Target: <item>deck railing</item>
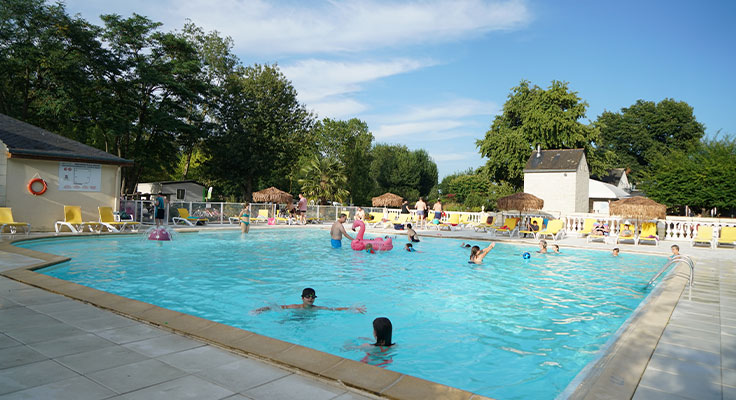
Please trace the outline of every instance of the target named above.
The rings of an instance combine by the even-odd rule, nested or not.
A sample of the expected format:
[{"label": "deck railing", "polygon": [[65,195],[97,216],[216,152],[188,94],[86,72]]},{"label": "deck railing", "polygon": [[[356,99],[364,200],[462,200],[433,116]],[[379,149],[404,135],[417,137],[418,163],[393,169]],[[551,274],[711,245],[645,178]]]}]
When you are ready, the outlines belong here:
[{"label": "deck railing", "polygon": [[[564,219],[566,235],[578,236],[584,225],[585,218],[593,218],[599,222],[608,224],[613,234],[618,234],[624,221],[628,220],[639,229],[643,222],[657,222],[659,239],[675,241],[689,241],[696,237],[699,226],[712,226],[716,237],[721,228],[727,226],[736,226],[736,219],[728,218],[707,218],[668,216],[663,220],[640,220],[600,214],[584,213],[573,213],[562,216],[558,213],[505,211],[501,212],[469,212],[447,211],[440,221],[445,222],[454,214],[467,215],[471,223],[485,221],[488,216],[493,216],[495,221],[501,219],[500,224],[507,218],[517,218],[521,215],[520,226],[524,226],[534,217],[549,219]],[[211,224],[230,224],[229,217],[237,217],[242,207],[241,203],[219,202],[191,202],[173,201],[167,204],[165,218],[170,224],[173,217],[179,217],[178,207],[187,209],[190,215],[206,219]],[[353,220],[358,206],[308,205],[307,218],[310,222],[326,223],[335,221],[341,213],[347,214],[349,220]],[[136,221],[146,224],[154,224],[154,202],[149,200],[125,200],[120,203],[120,210],[131,216]],[[250,217],[255,218],[261,210],[266,209],[270,218],[286,214],[285,204],[263,203],[250,203]],[[366,214],[373,212],[382,213],[387,220],[394,220],[400,212],[399,208],[363,207]],[[433,211],[430,210],[428,220],[433,219]],[[416,212],[411,210],[412,217],[416,217]]]}]

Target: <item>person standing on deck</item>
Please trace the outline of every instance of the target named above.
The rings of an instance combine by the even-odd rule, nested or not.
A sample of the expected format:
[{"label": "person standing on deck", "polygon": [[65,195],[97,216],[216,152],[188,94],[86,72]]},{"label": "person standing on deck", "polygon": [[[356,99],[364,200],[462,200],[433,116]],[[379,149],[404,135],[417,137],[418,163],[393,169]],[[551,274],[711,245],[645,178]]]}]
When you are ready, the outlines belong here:
[{"label": "person standing on deck", "polygon": [[424,224],[424,228],[426,228],[426,221],[427,205],[424,201],[422,197],[421,196],[415,205],[415,207],[418,219],[418,228]]},{"label": "person standing on deck", "polygon": [[307,199],[304,195],[300,193],[299,195],[299,199],[297,207],[300,215],[300,220],[302,224],[306,224],[307,204]]},{"label": "person standing on deck", "polygon": [[166,203],[167,203],[166,199],[161,191],[159,191],[154,203],[155,207],[155,223],[156,227],[164,226],[165,213]]}]

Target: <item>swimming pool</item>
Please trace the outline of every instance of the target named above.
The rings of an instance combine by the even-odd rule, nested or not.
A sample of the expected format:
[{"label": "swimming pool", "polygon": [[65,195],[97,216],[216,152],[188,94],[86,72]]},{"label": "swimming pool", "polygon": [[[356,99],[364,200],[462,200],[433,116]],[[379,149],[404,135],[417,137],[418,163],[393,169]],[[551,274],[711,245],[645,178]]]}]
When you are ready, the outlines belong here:
[{"label": "swimming pool", "polygon": [[[496,398],[555,398],[626,320],[647,293],[641,289],[651,275],[664,263],[665,258],[625,254],[615,259],[605,252],[563,249],[563,255],[533,255],[530,260],[522,260],[521,253],[535,248],[499,243],[482,265],[467,265],[468,250],[459,247],[460,240],[428,238],[414,247],[424,253],[406,253],[397,246],[405,242],[401,237],[392,252],[376,254],[329,248],[328,232],[308,230],[259,230],[243,236],[238,232],[178,234],[176,241],[160,244],[134,236],[31,241],[18,244],[22,247],[71,257],[72,261],[36,271],[91,287],[201,317],[359,361],[367,354],[357,346],[372,339],[371,320],[384,315],[393,321],[396,347],[373,363],[383,362],[386,368]],[[317,289],[317,305],[336,306],[366,305],[367,313],[289,310],[252,314],[252,310],[267,305],[301,303],[300,294],[304,286]]]}]

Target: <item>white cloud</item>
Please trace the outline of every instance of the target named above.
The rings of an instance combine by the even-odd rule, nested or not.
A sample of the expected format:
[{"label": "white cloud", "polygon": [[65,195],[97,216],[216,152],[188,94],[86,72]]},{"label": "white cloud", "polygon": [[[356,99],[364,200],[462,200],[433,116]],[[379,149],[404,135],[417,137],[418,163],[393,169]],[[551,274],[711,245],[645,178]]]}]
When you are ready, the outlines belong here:
[{"label": "white cloud", "polygon": [[399,114],[384,117],[383,120],[387,122],[408,121],[418,121],[432,119],[440,119],[447,118],[451,119],[482,115],[489,116],[495,115],[499,112],[499,108],[497,104],[493,102],[489,102],[466,98],[455,99],[439,104],[411,107],[406,111]]},{"label": "white cloud", "polygon": [[410,59],[398,59],[387,61],[366,61],[356,62],[334,61],[313,59],[299,61],[290,65],[280,66],[281,71],[291,81],[298,92],[301,101],[308,103],[312,101],[318,101],[333,96],[356,92],[362,89],[361,84],[394,75],[413,71],[434,64],[430,61],[422,61]]},{"label": "white cloud", "polygon": [[[527,23],[531,17],[524,0],[417,0],[400,3],[382,0],[310,1],[305,2],[253,0],[219,0],[214,7],[210,0],[171,0],[163,4],[156,2],[148,8],[171,27],[179,27],[186,17],[208,30],[216,30],[234,38],[237,51],[254,54],[300,54],[338,52],[358,52],[372,49],[430,43],[443,43],[466,37],[475,37],[491,31],[515,29]],[[167,10],[162,16],[161,10]]]},{"label": "white cloud", "polygon": [[461,153],[435,153],[429,154],[435,162],[461,161],[476,158],[478,158],[478,152],[465,152]]},{"label": "white cloud", "polygon": [[386,125],[381,125],[373,132],[375,137],[378,139],[384,139],[397,136],[404,136],[420,134],[424,135],[430,132],[437,132],[446,131],[455,128],[461,127],[464,124],[460,121],[448,120],[435,120],[433,121],[418,122],[420,121]]},{"label": "white cloud", "polygon": [[359,113],[367,109],[366,105],[353,99],[342,97],[331,99],[331,101],[324,101],[307,104],[307,108],[316,112],[320,119],[326,117],[337,119],[349,119],[354,117]]}]

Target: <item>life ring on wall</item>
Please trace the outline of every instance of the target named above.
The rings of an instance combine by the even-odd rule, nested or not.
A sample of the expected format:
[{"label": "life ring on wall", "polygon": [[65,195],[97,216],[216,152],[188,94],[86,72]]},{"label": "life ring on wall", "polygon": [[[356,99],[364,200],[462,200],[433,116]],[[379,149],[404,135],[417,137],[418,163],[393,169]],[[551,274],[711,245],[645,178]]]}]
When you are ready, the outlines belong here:
[{"label": "life ring on wall", "polygon": [[[47,184],[43,179],[39,178],[34,178],[29,181],[27,188],[30,193],[37,196],[39,195],[43,195],[47,190]],[[40,183],[42,186],[41,190],[34,190],[32,186],[36,183]]]}]

